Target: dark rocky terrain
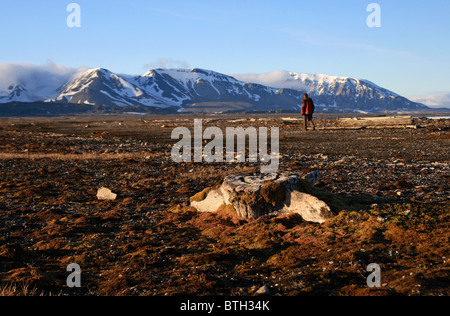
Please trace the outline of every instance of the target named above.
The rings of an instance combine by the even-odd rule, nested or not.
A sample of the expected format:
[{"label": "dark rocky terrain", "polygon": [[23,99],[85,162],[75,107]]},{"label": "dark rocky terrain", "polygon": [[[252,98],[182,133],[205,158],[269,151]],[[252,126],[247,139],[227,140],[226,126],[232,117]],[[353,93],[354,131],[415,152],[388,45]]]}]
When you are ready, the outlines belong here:
[{"label": "dark rocky terrain", "polygon": [[[340,120],[319,118],[317,131],[302,132],[300,122],[281,115],[254,115],[244,120],[236,116],[204,116],[204,126],[281,127],[281,171],[291,171],[304,175],[317,169],[322,172],[317,187],[328,199],[336,216],[321,225],[304,221],[298,216],[267,216],[254,220],[243,220],[227,210],[216,213],[198,213],[188,207],[180,208],[191,197],[206,188],[220,184],[226,175],[259,172],[259,164],[226,164],[174,163],[169,155],[175,142],[169,138],[176,126],[193,127],[193,116],[116,116],[4,119],[0,120],[0,295],[253,295],[265,284],[274,295],[449,295],[450,274],[449,259],[450,175],[450,120],[414,119],[414,128],[400,127],[355,129],[341,125]],[[66,266],[76,262],[82,267],[82,288],[73,290],[66,286]],[[371,289],[366,286],[367,265],[378,262],[382,269],[382,288]],[[100,201],[96,198],[97,190],[105,186],[119,195],[115,201]]]}]

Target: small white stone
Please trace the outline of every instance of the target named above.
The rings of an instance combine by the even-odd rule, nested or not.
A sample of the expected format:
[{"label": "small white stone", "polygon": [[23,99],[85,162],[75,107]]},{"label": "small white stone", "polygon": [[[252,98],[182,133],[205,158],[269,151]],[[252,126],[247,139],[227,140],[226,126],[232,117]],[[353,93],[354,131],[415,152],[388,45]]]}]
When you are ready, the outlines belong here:
[{"label": "small white stone", "polygon": [[270,293],[270,288],[269,290],[268,286],[264,286],[260,288],[256,293],[258,295],[269,295]]},{"label": "small white stone", "polygon": [[98,190],[97,195],[98,200],[116,200],[117,196],[118,195],[114,193],[109,189],[103,187]]}]

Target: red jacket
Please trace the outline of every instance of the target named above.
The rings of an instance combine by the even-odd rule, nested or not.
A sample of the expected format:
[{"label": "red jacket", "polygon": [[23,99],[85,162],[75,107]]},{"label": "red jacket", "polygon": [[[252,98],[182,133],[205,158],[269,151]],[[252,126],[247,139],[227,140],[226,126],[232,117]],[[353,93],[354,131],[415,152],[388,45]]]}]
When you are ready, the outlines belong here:
[{"label": "red jacket", "polygon": [[302,101],[301,114],[304,115],[314,114],[315,108],[313,101],[311,98],[307,98],[309,99],[303,99]]}]

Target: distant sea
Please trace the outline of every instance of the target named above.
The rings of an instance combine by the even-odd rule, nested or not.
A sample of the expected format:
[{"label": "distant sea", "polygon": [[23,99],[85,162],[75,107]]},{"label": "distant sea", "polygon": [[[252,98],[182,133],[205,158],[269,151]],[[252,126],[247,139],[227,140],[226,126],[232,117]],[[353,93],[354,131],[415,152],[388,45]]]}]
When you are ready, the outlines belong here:
[{"label": "distant sea", "polygon": [[450,116],[427,116],[429,117],[425,117],[428,119],[450,119]]}]

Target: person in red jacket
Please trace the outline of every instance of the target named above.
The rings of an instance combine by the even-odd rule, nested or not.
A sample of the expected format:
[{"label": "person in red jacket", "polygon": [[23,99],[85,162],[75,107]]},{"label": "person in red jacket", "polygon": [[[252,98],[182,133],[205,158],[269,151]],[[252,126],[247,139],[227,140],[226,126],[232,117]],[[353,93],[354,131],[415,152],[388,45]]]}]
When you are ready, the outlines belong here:
[{"label": "person in red jacket", "polygon": [[315,111],[315,106],[313,101],[305,92],[304,97],[302,101],[301,112],[301,113],[304,117],[304,127],[305,131],[308,130],[308,121],[312,123],[313,127],[313,130],[317,130],[315,124],[313,120],[313,115]]}]

